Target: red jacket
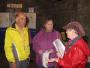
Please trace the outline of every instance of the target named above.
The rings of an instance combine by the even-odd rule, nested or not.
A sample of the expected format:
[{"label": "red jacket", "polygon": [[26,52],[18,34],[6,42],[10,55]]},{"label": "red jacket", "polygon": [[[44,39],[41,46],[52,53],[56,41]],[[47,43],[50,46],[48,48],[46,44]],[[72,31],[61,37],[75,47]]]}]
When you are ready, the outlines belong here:
[{"label": "red jacket", "polygon": [[68,52],[65,53],[64,58],[59,60],[58,63],[58,64],[62,66],[62,68],[86,68],[86,64],[88,60],[88,56],[90,55],[89,49],[87,43],[81,38],[79,39],[73,44],[72,44],[71,48],[69,48]]}]

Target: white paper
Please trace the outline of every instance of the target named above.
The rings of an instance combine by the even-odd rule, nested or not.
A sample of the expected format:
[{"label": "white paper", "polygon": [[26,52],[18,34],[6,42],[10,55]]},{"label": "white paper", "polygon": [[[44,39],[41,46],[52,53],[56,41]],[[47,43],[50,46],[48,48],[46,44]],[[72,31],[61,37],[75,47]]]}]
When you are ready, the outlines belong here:
[{"label": "white paper", "polygon": [[50,52],[49,51],[45,51],[42,55],[42,62],[44,67],[47,68],[48,68],[48,61]]},{"label": "white paper", "polygon": [[63,58],[65,50],[65,46],[63,44],[60,39],[56,39],[53,43],[55,47],[57,52],[61,55],[58,56],[61,58]]}]

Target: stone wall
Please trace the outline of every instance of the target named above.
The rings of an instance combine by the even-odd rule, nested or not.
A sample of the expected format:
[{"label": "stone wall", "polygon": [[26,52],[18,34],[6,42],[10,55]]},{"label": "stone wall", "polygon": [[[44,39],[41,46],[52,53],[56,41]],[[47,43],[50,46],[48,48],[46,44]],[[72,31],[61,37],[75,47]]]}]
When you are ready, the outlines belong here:
[{"label": "stone wall", "polygon": [[[42,24],[44,19],[48,17],[52,17],[55,21],[55,25],[56,29],[59,29],[65,25],[70,21],[77,20],[75,21],[80,21],[84,28],[85,28],[86,34],[90,39],[90,27],[89,29],[90,25],[90,18],[89,20],[90,16],[90,0],[59,0],[55,1],[57,0],[53,0],[47,1],[49,0],[43,0],[45,1],[40,0],[40,2],[37,2],[38,7],[36,8],[38,8],[37,13],[37,29],[41,29],[40,28]],[[90,43],[89,44],[90,46]]]},{"label": "stone wall", "polygon": [[80,0],[78,3],[78,19],[80,20],[86,31],[87,36],[89,37],[89,46],[90,44],[90,0]]}]

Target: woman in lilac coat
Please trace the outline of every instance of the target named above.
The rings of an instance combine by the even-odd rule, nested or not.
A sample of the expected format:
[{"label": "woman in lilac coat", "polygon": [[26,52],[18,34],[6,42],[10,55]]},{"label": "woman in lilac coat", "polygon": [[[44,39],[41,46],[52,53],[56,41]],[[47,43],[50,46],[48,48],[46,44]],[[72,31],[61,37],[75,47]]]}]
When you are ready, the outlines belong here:
[{"label": "woman in lilac coat", "polygon": [[[47,19],[44,24],[44,26],[37,34],[34,38],[33,41],[33,48],[36,54],[36,60],[37,68],[44,68],[42,64],[42,55],[46,50],[47,52],[47,50],[52,52],[51,54],[50,52],[49,58],[53,58],[57,57],[55,48],[53,44],[53,41],[57,39],[58,38],[60,38],[60,34],[55,30],[53,28],[53,20],[51,19]],[[55,62],[51,62],[53,63],[48,63],[48,68],[55,68],[56,64]]]}]

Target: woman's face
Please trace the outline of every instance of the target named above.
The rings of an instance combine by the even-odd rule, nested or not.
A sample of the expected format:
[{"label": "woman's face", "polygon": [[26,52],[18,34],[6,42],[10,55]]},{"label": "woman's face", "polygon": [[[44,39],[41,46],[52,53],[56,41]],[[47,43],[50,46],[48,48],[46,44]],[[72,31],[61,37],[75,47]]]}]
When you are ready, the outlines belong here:
[{"label": "woman's face", "polygon": [[26,17],[22,12],[21,15],[20,13],[16,19],[16,23],[21,27],[24,27],[26,24]]},{"label": "woman's face", "polygon": [[48,31],[52,31],[53,29],[53,22],[54,21],[50,20],[49,21],[48,20],[44,26],[47,32]]},{"label": "woman's face", "polygon": [[75,35],[76,35],[76,31],[73,29],[67,29],[66,32],[68,38],[72,40],[73,40]]}]

